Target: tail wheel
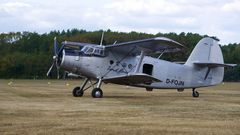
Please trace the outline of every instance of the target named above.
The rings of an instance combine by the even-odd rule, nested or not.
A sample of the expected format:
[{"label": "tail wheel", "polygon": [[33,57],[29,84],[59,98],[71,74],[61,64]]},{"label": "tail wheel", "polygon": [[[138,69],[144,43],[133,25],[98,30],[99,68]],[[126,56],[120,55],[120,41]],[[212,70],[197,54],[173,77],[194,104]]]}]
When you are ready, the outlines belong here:
[{"label": "tail wheel", "polygon": [[199,92],[198,92],[194,90],[193,89],[192,96],[195,97],[199,97]]},{"label": "tail wheel", "polygon": [[72,95],[75,97],[82,97],[84,93],[83,89],[82,89],[79,87],[75,87],[72,92]]},{"label": "tail wheel", "polygon": [[95,98],[102,98],[103,95],[103,91],[99,88],[94,88],[92,91],[92,97]]}]

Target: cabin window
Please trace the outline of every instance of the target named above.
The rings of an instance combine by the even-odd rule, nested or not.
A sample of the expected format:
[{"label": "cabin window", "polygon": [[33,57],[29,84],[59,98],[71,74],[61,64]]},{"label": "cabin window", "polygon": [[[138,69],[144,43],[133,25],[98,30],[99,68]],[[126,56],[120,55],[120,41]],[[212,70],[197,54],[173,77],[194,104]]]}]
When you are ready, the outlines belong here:
[{"label": "cabin window", "polygon": [[110,65],[114,64],[114,61],[112,60],[110,60]]},{"label": "cabin window", "polygon": [[151,64],[144,64],[143,67],[143,73],[150,75],[152,75],[153,69],[153,65]]},{"label": "cabin window", "polygon": [[94,54],[100,54],[100,50],[99,49],[95,49],[94,52]]}]

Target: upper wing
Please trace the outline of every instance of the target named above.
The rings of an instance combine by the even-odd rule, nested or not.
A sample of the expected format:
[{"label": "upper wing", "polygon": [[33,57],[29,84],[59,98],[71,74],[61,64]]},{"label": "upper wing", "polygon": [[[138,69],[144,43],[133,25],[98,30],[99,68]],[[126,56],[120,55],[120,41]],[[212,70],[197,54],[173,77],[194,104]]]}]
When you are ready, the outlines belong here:
[{"label": "upper wing", "polygon": [[135,74],[131,74],[125,75],[117,76],[106,78],[103,79],[104,82],[108,82],[118,84],[127,85],[142,84],[150,84],[156,82],[162,82],[162,81],[147,74],[141,73],[133,73]]},{"label": "upper wing", "polygon": [[168,38],[162,37],[155,37],[157,38],[152,38],[140,40],[133,41],[127,42],[111,45],[105,46],[105,47],[106,50],[110,50],[116,52],[126,54],[124,53],[129,53],[131,50],[131,53],[136,55],[140,54],[141,51],[144,51],[145,53],[160,52],[174,52],[182,50],[182,49],[186,47],[175,41]]},{"label": "upper wing", "polygon": [[95,46],[96,44],[85,43],[77,42],[75,42],[66,41],[62,42],[63,45],[76,46],[80,46],[93,45]]}]

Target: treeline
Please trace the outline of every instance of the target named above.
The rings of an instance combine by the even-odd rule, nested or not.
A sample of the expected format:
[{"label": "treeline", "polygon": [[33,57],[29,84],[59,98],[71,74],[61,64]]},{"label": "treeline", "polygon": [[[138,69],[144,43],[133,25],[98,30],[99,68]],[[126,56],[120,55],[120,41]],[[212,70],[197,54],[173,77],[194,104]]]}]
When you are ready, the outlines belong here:
[{"label": "treeline", "polygon": [[[88,31],[84,30],[72,29],[73,30],[59,31],[51,31],[50,33],[40,34],[33,32],[24,32],[4,33],[0,34],[0,78],[19,78],[38,79],[42,79],[47,78],[46,73],[51,64],[52,60],[53,50],[53,40],[56,36],[59,43],[66,40],[69,41],[84,42],[88,43],[99,44],[102,32],[102,30],[96,31]],[[183,52],[177,53],[166,54],[161,58],[171,61],[186,61],[192,50],[199,40],[208,35],[202,35],[191,33],[185,33],[183,32],[179,34],[173,33],[163,33],[151,34],[135,32],[131,32],[127,33],[123,32],[115,32],[108,29],[105,33],[103,44],[107,45],[112,44],[116,41],[119,43],[128,41],[148,38],[161,36],[170,38],[179,42],[187,47]],[[240,44],[235,44],[221,45],[224,57],[225,63],[240,63]],[[227,69],[225,73],[225,81],[240,81],[240,66],[232,69]],[[157,56],[156,54],[152,54],[153,56]],[[212,37],[217,40],[217,37]],[[56,77],[53,75],[54,79]]]}]

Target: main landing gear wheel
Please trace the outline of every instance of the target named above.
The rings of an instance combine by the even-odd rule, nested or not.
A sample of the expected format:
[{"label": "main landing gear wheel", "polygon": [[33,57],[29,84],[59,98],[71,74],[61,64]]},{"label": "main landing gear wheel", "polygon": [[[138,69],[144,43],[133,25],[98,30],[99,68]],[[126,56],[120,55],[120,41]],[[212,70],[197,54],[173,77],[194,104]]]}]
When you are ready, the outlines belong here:
[{"label": "main landing gear wheel", "polygon": [[95,98],[102,98],[103,95],[103,91],[99,88],[94,88],[92,91],[92,97]]},{"label": "main landing gear wheel", "polygon": [[192,92],[192,96],[197,98],[198,96],[199,98],[199,94],[196,90],[195,92],[195,88],[193,88]]},{"label": "main landing gear wheel", "polygon": [[76,97],[82,97],[84,93],[83,89],[82,89],[79,87],[75,87],[72,92],[73,96]]}]

